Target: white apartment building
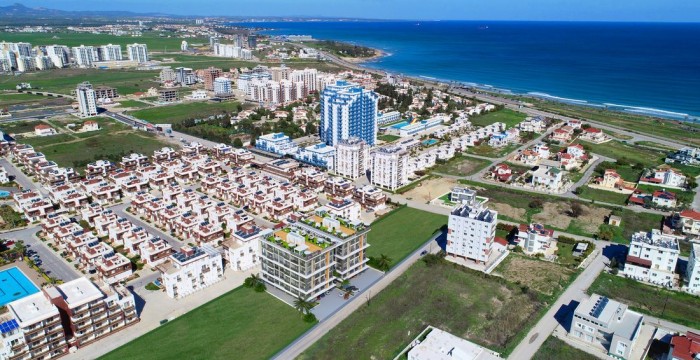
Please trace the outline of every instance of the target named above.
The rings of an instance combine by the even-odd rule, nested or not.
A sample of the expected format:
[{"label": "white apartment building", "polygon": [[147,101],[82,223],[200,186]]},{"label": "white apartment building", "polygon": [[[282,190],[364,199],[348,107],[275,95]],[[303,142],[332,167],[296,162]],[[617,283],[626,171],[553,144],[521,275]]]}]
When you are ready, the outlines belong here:
[{"label": "white apartment building", "polygon": [[308,68],[301,70],[295,70],[291,72],[290,80],[294,83],[302,82],[307,92],[318,91],[317,79],[318,73],[317,69],[313,68]]},{"label": "white apartment building", "polygon": [[484,264],[488,261],[491,252],[496,230],[498,212],[488,209],[483,203],[475,199],[470,202],[466,202],[453,209],[449,217],[448,224],[448,230],[446,250],[447,255],[457,258],[470,260]]},{"label": "white apartment building", "polygon": [[653,229],[650,233],[642,232],[644,231],[633,234],[630,244],[629,249],[624,267],[624,275],[637,280],[664,286],[673,286],[675,283],[675,271],[679,253],[679,247],[678,240],[675,236],[663,234],[659,229]]},{"label": "white apartment building", "polygon": [[691,253],[688,258],[688,264],[686,270],[686,283],[684,289],[688,292],[693,294],[700,295],[700,243],[692,243]]},{"label": "white apartment building", "polygon": [[98,48],[98,57],[99,61],[119,61],[123,60],[121,45],[107,44],[109,45],[103,45]]},{"label": "white apartment building", "polygon": [[60,314],[56,306],[49,301],[44,293],[40,291],[7,304],[7,312],[0,316],[0,359],[49,359],[59,357],[65,354],[68,349],[66,341],[66,335],[62,326]]},{"label": "white apartment building", "polygon": [[78,85],[76,89],[76,97],[78,101],[79,111],[79,117],[89,117],[98,115],[97,106],[97,100],[95,92],[91,84],[87,82],[85,82]]},{"label": "white apartment building", "polygon": [[127,45],[127,51],[129,60],[139,63],[145,63],[149,61],[148,49],[146,44],[141,44],[135,43]]},{"label": "white apartment building", "polygon": [[371,173],[370,178],[371,184],[391,190],[395,190],[408,183],[408,154],[400,148],[393,147],[391,148],[381,148],[372,154],[371,159]]},{"label": "white apartment building", "polygon": [[7,172],[5,168],[1,166],[0,167],[0,184],[4,184],[9,183],[9,180]]},{"label": "white apartment building", "polygon": [[225,77],[217,77],[214,81],[213,85],[214,87],[214,93],[217,94],[223,94],[227,95],[232,93],[233,92],[232,83],[230,79]]},{"label": "white apartment building", "polygon": [[60,68],[65,67],[70,61],[70,50],[67,46],[59,45],[50,45],[45,48],[47,54],[53,63],[55,67]]},{"label": "white apartment building", "polygon": [[185,246],[181,248],[179,252],[170,255],[168,262],[161,264],[158,268],[161,272],[164,287],[168,296],[172,298],[182,298],[211,285],[221,280],[223,276],[223,263],[221,253],[209,244],[204,244],[199,247],[193,247]]},{"label": "white apartment building", "polygon": [[82,46],[72,48],[72,55],[74,63],[81,67],[92,67],[94,62],[99,61],[98,50],[92,46],[88,46],[80,45]]},{"label": "white apartment building", "polygon": [[358,138],[351,138],[349,139],[340,141],[336,146],[336,150],[334,170],[337,174],[348,178],[355,179],[365,176],[368,169],[369,169],[370,157],[370,148],[364,141]]}]

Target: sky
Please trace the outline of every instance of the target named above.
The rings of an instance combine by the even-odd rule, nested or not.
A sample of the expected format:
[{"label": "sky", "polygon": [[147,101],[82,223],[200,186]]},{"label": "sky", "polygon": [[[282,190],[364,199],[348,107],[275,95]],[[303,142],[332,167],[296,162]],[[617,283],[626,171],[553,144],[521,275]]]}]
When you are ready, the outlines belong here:
[{"label": "sky", "polygon": [[34,0],[0,0],[0,5],[7,5],[16,2],[32,7],[47,7],[64,10],[127,10],[137,12],[158,12],[179,15],[273,16],[346,17],[383,19],[500,20],[567,21],[654,21],[677,22],[700,22],[700,0],[195,0],[62,0],[58,1]]}]

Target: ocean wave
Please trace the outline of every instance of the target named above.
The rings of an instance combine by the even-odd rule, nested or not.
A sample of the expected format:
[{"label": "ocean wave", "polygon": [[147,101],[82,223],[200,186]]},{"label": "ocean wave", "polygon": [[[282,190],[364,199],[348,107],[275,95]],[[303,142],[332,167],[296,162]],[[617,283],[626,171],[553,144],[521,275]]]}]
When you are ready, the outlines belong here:
[{"label": "ocean wave", "polygon": [[564,102],[567,102],[579,104],[584,104],[591,105],[585,100],[560,97],[540,92],[528,92],[527,94],[533,96],[547,98]]},{"label": "ocean wave", "polygon": [[686,117],[690,114],[664,110],[660,109],[645,107],[634,106],[618,104],[610,103],[605,103],[603,104],[609,107],[616,107],[623,108],[627,111],[640,113],[657,114],[663,114],[667,116]]}]

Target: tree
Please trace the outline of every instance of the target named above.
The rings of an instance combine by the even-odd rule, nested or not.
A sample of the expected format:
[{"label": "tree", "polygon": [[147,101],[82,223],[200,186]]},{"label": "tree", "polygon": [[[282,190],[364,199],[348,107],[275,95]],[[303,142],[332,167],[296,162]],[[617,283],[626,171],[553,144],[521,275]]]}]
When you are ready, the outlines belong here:
[{"label": "tree", "polygon": [[584,210],[580,203],[574,202],[572,204],[571,202],[570,213],[571,217],[577,218],[582,215],[583,215],[584,211]]},{"label": "tree", "polygon": [[303,298],[300,296],[295,299],[294,304],[295,309],[299,311],[304,315],[309,314],[311,309],[314,307],[314,303],[308,300],[308,298]]},{"label": "tree", "polygon": [[388,256],[384,254],[380,254],[379,258],[376,259],[376,264],[378,269],[385,272],[389,270],[391,266],[392,259],[388,257]]},{"label": "tree", "polygon": [[233,146],[237,148],[241,148],[243,147],[243,143],[241,139],[238,137],[236,137],[233,141]]},{"label": "tree", "polygon": [[535,198],[527,205],[531,208],[535,209],[542,208],[543,204],[543,203],[542,199],[538,198]]},{"label": "tree", "polygon": [[263,280],[256,274],[251,274],[249,277],[244,280],[244,286],[249,287],[247,288],[252,288],[257,292],[264,292],[266,289],[266,287]]}]

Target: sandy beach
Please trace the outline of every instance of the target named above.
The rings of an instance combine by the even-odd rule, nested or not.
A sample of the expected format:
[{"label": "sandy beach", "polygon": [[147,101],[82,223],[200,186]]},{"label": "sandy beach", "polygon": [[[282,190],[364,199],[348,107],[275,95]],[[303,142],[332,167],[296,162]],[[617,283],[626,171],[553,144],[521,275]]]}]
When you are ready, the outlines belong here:
[{"label": "sandy beach", "polygon": [[341,59],[348,62],[356,64],[358,64],[375,61],[381,58],[389,55],[389,54],[379,49],[373,48],[371,49],[373,49],[375,53],[373,56],[369,57],[342,57]]}]

